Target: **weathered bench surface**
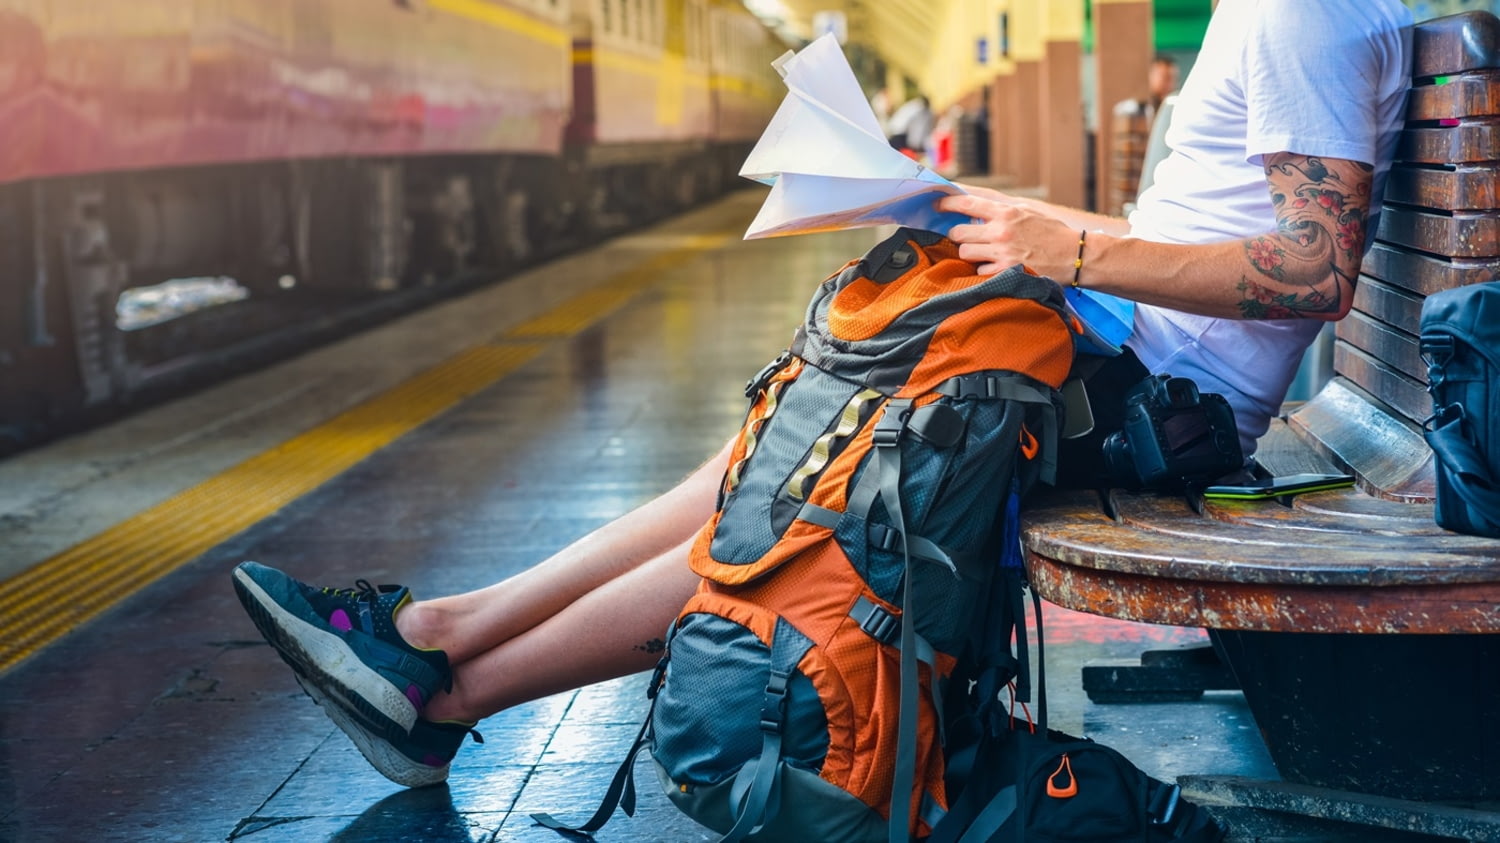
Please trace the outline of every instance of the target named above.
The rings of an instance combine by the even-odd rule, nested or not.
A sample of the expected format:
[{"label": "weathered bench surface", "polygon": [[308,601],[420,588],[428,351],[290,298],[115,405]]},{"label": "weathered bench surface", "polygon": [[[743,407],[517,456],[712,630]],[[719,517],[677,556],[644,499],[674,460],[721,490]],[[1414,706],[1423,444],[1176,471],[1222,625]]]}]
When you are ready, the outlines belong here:
[{"label": "weathered bench surface", "polygon": [[1431,504],[1399,504],[1352,489],[1296,496],[1292,503],[1208,501],[1200,515],[1185,498],[1119,494],[1112,501],[1119,520],[1106,516],[1095,493],[1064,494],[1026,514],[1030,581],[1043,597],[1068,608],[1137,621],[1225,629],[1295,632],[1385,633],[1500,633],[1500,549],[1493,540],[1457,535],[1435,527]]}]

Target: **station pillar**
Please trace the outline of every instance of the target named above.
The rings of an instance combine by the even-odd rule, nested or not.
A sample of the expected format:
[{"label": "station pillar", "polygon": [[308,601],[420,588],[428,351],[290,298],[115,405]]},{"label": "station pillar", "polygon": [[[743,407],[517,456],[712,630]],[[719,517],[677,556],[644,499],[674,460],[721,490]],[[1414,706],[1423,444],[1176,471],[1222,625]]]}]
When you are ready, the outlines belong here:
[{"label": "station pillar", "polygon": [[1037,3],[1028,1],[1011,4],[1008,12],[1012,60],[1014,64],[1013,81],[1004,136],[1006,145],[1005,160],[1018,186],[1037,186],[1043,183],[1040,162],[1040,152],[1043,120],[1041,92],[1044,51],[1042,39],[1042,11]]},{"label": "station pillar", "polygon": [[1042,24],[1043,51],[1038,92],[1040,137],[1038,165],[1048,201],[1075,208],[1085,207],[1086,161],[1085,131],[1082,97],[1082,41],[1084,14],[1083,0],[1045,0]]},{"label": "station pillar", "polygon": [[1116,140],[1113,136],[1114,107],[1123,100],[1143,98],[1147,92],[1147,80],[1153,53],[1153,0],[1094,0],[1094,47],[1096,82],[1095,122],[1097,126],[1095,153],[1096,180],[1095,185],[1095,207],[1102,212],[1113,213],[1119,209],[1111,207],[1111,187],[1115,180],[1113,156]]},{"label": "station pillar", "polygon": [[1007,58],[1001,61],[1000,66],[989,87],[990,141],[990,163],[991,175],[998,177],[1004,184],[1012,186],[1021,183],[1011,153],[1012,147],[1008,129],[1014,119],[1016,76],[1014,63]]}]

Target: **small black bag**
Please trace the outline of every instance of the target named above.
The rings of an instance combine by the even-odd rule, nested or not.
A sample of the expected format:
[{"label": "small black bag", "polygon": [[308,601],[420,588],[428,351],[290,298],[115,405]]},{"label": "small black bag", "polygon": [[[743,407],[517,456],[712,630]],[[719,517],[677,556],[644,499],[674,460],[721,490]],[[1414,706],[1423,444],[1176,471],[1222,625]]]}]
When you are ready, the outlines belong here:
[{"label": "small black bag", "polygon": [[1420,349],[1428,368],[1428,387],[1433,399],[1433,413],[1426,423],[1425,438],[1434,451],[1437,481],[1435,519],[1439,526],[1457,532],[1500,538],[1500,282],[1485,282],[1439,292],[1428,297],[1422,307]]},{"label": "small black bag", "polygon": [[989,840],[1004,843],[1219,843],[1228,831],[1202,808],[1181,798],[1179,787],[1150,777],[1114,749],[1085,738],[1077,738],[1051,729],[1034,732],[1019,731],[1012,737],[1020,772],[1015,815]]},{"label": "small black bag", "polygon": [[[1181,797],[1178,785],[1153,778],[1111,747],[1047,728],[1045,661],[1040,601],[1032,591],[1037,627],[1037,664],[1038,722],[1034,725],[991,709],[980,714],[991,723],[992,740],[981,741],[973,761],[966,760],[968,782],[926,843],[1222,843],[1230,829],[1203,808]],[[1017,632],[1024,635],[1024,618]]]}]

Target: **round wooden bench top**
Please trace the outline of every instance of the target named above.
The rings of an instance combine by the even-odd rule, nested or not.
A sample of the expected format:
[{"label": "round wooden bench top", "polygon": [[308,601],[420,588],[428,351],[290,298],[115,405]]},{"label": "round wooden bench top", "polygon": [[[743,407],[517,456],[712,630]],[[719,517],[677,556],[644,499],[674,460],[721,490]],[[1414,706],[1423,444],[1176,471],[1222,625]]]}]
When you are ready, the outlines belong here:
[{"label": "round wooden bench top", "polygon": [[1243,502],[1211,501],[1196,513],[1184,497],[1116,494],[1111,499],[1119,519],[1107,517],[1096,493],[1064,493],[1027,508],[1022,519],[1030,581],[1042,597],[1069,608],[1129,620],[1174,625],[1265,631],[1362,633],[1500,633],[1500,541],[1456,534],[1437,528],[1430,505],[1385,501],[1353,489],[1296,496],[1289,507],[1277,501]]}]

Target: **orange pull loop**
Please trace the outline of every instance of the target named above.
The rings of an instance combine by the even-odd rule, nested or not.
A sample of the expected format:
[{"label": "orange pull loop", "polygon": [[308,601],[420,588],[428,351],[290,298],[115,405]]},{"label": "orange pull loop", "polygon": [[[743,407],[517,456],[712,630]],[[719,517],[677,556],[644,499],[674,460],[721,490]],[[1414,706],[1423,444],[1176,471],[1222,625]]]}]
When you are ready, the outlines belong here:
[{"label": "orange pull loop", "polygon": [[1025,458],[1029,460],[1035,458],[1039,452],[1040,448],[1040,443],[1032,433],[1023,426],[1020,432],[1020,447]]},{"label": "orange pull loop", "polygon": [[[1060,765],[1047,780],[1047,796],[1055,798],[1068,798],[1078,795],[1078,785],[1071,769],[1071,761],[1065,752],[1061,757]],[[1060,787],[1057,782],[1058,776],[1066,774],[1066,786]]]}]

